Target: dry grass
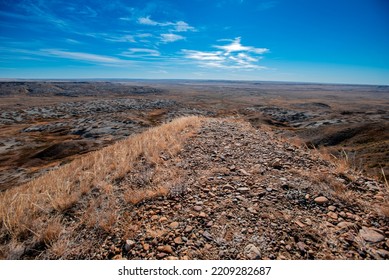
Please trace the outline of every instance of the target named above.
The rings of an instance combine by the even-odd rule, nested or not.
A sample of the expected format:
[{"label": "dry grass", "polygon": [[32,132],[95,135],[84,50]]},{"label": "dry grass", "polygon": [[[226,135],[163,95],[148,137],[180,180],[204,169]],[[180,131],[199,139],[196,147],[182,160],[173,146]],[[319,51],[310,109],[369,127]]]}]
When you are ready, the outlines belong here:
[{"label": "dry grass", "polygon": [[[62,230],[62,226],[59,217],[78,203],[83,196],[89,193],[92,188],[98,188],[107,196],[112,196],[113,185],[124,178],[134,167],[141,158],[154,166],[163,165],[161,154],[172,156],[179,151],[184,140],[192,135],[200,125],[202,119],[194,116],[181,118],[116,143],[99,151],[93,152],[85,156],[46,174],[19,187],[8,190],[0,194],[0,239],[4,245],[5,240],[21,242],[33,239],[37,242],[41,241],[48,245],[52,244],[59,236]],[[92,227],[97,225],[104,230],[108,232],[116,220],[114,201],[110,200],[104,208],[114,210],[99,215],[97,220],[89,220],[88,224]],[[129,202],[141,201],[151,196],[165,195],[169,190],[164,186],[149,190],[125,191]],[[99,205],[92,205],[87,209],[85,217],[92,217]],[[56,251],[62,251],[60,247],[56,246]]]}]

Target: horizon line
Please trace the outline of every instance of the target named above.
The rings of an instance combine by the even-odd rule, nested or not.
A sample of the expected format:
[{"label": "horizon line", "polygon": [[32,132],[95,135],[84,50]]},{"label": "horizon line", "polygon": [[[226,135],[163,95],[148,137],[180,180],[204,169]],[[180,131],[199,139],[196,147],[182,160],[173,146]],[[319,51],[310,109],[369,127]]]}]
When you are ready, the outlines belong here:
[{"label": "horizon line", "polygon": [[323,82],[301,81],[296,81],[274,80],[255,80],[249,79],[245,80],[239,79],[207,79],[185,78],[0,78],[0,82],[27,81],[90,81],[110,81],[114,80],[119,81],[191,81],[218,82],[244,82],[259,83],[257,82],[266,83],[272,83],[295,84],[305,84],[328,85],[351,86],[380,86],[389,87],[389,84],[360,83],[334,82]]}]

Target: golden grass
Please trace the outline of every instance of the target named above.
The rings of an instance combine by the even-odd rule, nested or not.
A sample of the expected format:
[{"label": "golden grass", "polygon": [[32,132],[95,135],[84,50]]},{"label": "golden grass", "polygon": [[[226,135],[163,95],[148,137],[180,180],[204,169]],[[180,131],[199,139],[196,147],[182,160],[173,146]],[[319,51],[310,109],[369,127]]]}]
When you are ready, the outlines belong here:
[{"label": "golden grass", "polygon": [[[9,240],[17,240],[21,242],[32,237],[49,245],[57,239],[63,228],[57,216],[65,212],[78,203],[85,194],[89,193],[92,188],[97,187],[102,190],[107,196],[112,193],[113,185],[131,171],[140,158],[146,159],[151,164],[157,165],[162,164],[161,153],[172,156],[178,152],[185,139],[193,134],[200,125],[201,117],[192,116],[177,119],[158,127],[152,128],[145,132],[131,137],[95,152],[90,153],[21,186],[6,191],[0,194],[0,239]],[[97,224],[107,232],[116,220],[115,211],[105,214],[100,221],[89,220],[89,226]],[[142,200],[149,196],[165,194],[169,191],[161,187],[153,192],[138,190],[132,194],[132,200]],[[94,215],[90,213],[85,215],[90,217]],[[87,211],[91,211],[96,207],[92,207]],[[128,191],[127,198],[132,193]],[[57,252],[63,249],[58,247]]]}]

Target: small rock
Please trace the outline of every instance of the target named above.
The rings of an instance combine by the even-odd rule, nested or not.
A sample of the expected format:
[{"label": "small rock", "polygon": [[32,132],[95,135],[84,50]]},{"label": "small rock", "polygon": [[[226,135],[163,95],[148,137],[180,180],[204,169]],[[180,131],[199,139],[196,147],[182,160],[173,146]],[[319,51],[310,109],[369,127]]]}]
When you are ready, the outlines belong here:
[{"label": "small rock", "polygon": [[336,209],[336,207],[332,205],[330,205],[329,207],[328,205],[328,210],[334,212]]},{"label": "small rock", "polygon": [[328,201],[328,199],[326,197],[322,196],[318,197],[317,196],[314,200],[317,204],[321,205],[327,203]]},{"label": "small rock", "polygon": [[301,242],[298,242],[296,245],[299,250],[303,253],[307,252],[306,251],[306,247],[307,247],[305,243]]},{"label": "small rock", "polygon": [[132,240],[126,240],[126,242],[124,246],[124,250],[128,252],[129,251],[135,246],[135,242]]},{"label": "small rock", "polygon": [[159,253],[156,255],[158,259],[162,259],[167,256],[167,254],[162,252],[160,253]]},{"label": "small rock", "polygon": [[186,233],[190,233],[193,229],[193,227],[188,225],[188,226],[185,227],[184,232]]},{"label": "small rock", "polygon": [[327,216],[333,219],[337,220],[338,218],[338,214],[334,213],[336,212],[331,212],[331,211],[327,213]]},{"label": "small rock", "polygon": [[239,169],[239,172],[245,176],[250,176],[252,175],[243,169]]},{"label": "small rock", "polygon": [[212,247],[212,245],[208,243],[207,242],[204,246],[205,251],[206,250],[210,250]]},{"label": "small rock", "polygon": [[184,243],[183,242],[183,241],[181,237],[177,237],[174,239],[174,243],[179,245]]},{"label": "small rock", "polygon": [[167,218],[166,217],[162,217],[159,219],[159,223],[160,221],[161,223],[167,221]]},{"label": "small rock", "polygon": [[236,166],[234,165],[232,165],[229,167],[230,171],[235,171],[236,170]]},{"label": "small rock", "polygon": [[171,246],[169,245],[165,245],[163,246],[159,246],[158,245],[157,250],[164,253],[173,254],[173,251]]},{"label": "small rock", "polygon": [[245,193],[249,192],[250,189],[246,187],[241,187],[236,190],[241,193]]},{"label": "small rock", "polygon": [[206,227],[212,227],[213,226],[213,222],[211,221],[209,221],[206,225]]},{"label": "small rock", "polygon": [[342,212],[339,212],[339,216],[343,218],[346,218],[346,213],[344,211],[340,211]]},{"label": "small rock", "polygon": [[144,245],[143,243],[143,248],[146,252],[147,251],[150,249],[150,245],[146,243]]},{"label": "small rock", "polygon": [[206,216],[208,215],[204,212],[200,212],[199,215],[199,217],[204,218],[208,217]]},{"label": "small rock", "polygon": [[247,257],[252,260],[257,260],[261,258],[261,254],[259,250],[255,245],[251,244],[249,244],[244,248],[244,252]]},{"label": "small rock", "polygon": [[204,208],[202,206],[198,205],[197,205],[193,207],[194,210],[198,212],[199,212]]},{"label": "small rock", "polygon": [[176,229],[179,225],[179,223],[177,222],[174,222],[170,223],[169,227],[172,229]]},{"label": "small rock", "polygon": [[385,237],[372,228],[362,227],[362,228],[359,232],[359,234],[365,241],[375,243],[379,242],[385,239]]},{"label": "small rock", "polygon": [[301,222],[298,220],[295,221],[295,222],[298,226],[302,228],[306,226]]},{"label": "small rock", "polygon": [[111,259],[116,260],[126,260],[126,258],[125,258],[120,254],[116,255]]},{"label": "small rock", "polygon": [[356,225],[354,223],[350,222],[343,221],[339,223],[338,222],[337,227],[342,228],[349,228],[356,227]]},{"label": "small rock", "polygon": [[179,260],[179,258],[177,257],[171,256],[169,256],[165,259],[168,260]]}]

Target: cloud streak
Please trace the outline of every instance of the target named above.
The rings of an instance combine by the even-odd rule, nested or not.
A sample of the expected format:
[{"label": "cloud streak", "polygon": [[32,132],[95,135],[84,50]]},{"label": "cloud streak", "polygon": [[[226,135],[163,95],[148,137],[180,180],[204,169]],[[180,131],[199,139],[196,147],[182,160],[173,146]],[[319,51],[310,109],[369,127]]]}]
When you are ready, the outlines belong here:
[{"label": "cloud streak", "polygon": [[184,37],[183,36],[171,33],[167,33],[169,34],[161,34],[161,41],[164,43],[169,43],[181,40],[183,40],[186,38]]},{"label": "cloud streak", "polygon": [[127,51],[122,53],[121,55],[127,57],[133,58],[146,57],[160,57],[160,52],[154,49],[140,48],[131,48]]},{"label": "cloud streak", "polygon": [[229,44],[223,45],[214,45],[213,47],[219,50],[213,51],[200,51],[183,49],[182,52],[186,58],[193,60],[201,67],[210,68],[214,68],[238,70],[244,70],[265,69],[266,67],[257,64],[262,57],[259,56],[270,51],[266,48],[258,48],[250,46],[245,46],[241,44],[241,38],[239,37],[232,40],[220,40],[230,42]]},{"label": "cloud streak", "polygon": [[142,17],[138,19],[138,23],[142,25],[156,26],[163,27],[170,27],[169,31],[174,32],[181,32],[196,31],[196,29],[187,23],[183,21],[171,22],[170,21],[166,22],[158,22],[151,19],[150,16],[146,16],[148,17]]},{"label": "cloud streak", "polygon": [[80,52],[72,52],[53,49],[45,49],[41,51],[44,55],[62,58],[93,63],[115,64],[120,64],[127,63],[130,62],[126,60],[122,60],[111,56],[107,56],[88,53]]}]

